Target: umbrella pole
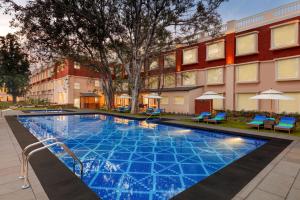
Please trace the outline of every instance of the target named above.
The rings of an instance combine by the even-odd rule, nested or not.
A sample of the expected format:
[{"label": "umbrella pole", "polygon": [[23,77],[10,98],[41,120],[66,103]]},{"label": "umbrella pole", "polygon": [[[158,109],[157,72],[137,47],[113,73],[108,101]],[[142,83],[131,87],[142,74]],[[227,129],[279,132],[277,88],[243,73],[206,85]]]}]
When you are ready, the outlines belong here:
[{"label": "umbrella pole", "polygon": [[271,112],[270,117],[272,117],[273,110],[273,106],[272,103],[273,105],[273,100],[271,98]]}]

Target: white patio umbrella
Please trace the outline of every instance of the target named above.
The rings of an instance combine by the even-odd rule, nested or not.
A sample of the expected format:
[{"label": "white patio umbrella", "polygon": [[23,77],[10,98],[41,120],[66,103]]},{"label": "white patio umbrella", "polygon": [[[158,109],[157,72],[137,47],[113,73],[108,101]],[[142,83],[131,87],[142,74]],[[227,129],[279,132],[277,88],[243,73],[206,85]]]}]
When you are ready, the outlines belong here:
[{"label": "white patio umbrella", "polygon": [[122,94],[122,96],[121,94],[119,98],[124,100],[122,104],[125,104],[125,99],[131,99],[132,97],[127,94]]},{"label": "white patio umbrella", "polygon": [[270,115],[272,115],[273,109],[273,100],[293,100],[293,98],[286,96],[284,96],[282,92],[272,89],[270,89],[262,92],[258,95],[251,97],[250,98],[250,99],[257,100],[270,100],[270,103],[271,111]]},{"label": "white patio umbrella", "polygon": [[[226,98],[222,96],[217,93],[212,91],[207,91],[209,92],[206,92],[202,95],[196,98],[198,100],[209,100],[220,99],[224,99]],[[210,102],[210,113],[212,110],[212,102]]]},{"label": "white patio umbrella", "polygon": [[163,98],[163,97],[160,96],[156,93],[152,93],[150,94],[145,96],[146,99],[147,97],[148,101],[148,108],[149,106],[149,99],[159,100]]}]

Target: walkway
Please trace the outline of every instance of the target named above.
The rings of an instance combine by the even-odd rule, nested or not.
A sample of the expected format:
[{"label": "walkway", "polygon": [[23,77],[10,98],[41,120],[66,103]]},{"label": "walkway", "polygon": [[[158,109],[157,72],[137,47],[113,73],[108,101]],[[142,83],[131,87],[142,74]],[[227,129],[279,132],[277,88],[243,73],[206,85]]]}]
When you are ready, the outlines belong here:
[{"label": "walkway", "polygon": [[[25,190],[21,189],[23,182],[22,180],[18,179],[19,174],[20,170],[20,157],[21,149],[19,145],[4,118],[0,118],[0,200],[47,200],[48,198],[33,171],[30,166],[29,176],[29,180],[32,186],[33,187]],[[19,114],[23,112],[17,111],[9,111],[5,114]]]}]

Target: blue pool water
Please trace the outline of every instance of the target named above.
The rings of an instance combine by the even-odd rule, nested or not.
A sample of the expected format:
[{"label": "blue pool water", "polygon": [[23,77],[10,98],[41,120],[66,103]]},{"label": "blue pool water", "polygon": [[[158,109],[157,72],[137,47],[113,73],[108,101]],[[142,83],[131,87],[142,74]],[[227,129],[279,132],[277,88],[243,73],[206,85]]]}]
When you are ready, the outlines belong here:
[{"label": "blue pool water", "polygon": [[[83,181],[104,200],[165,200],[172,197],[202,180],[229,164],[247,154],[266,143],[266,141],[262,140],[206,131],[157,124],[102,115],[60,115],[58,116],[19,117],[19,121],[34,135],[39,139],[42,139],[53,136],[65,143],[80,159],[84,165]],[[58,147],[51,149],[53,153],[58,154],[66,166],[73,170],[73,160],[66,155],[60,156],[61,151]],[[80,169],[76,168],[77,174]]]}]

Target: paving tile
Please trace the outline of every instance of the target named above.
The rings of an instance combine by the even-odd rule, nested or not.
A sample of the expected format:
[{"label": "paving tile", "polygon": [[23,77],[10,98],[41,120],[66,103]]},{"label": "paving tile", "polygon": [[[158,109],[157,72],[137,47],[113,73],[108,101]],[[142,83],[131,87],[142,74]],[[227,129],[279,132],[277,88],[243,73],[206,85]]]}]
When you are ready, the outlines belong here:
[{"label": "paving tile", "polygon": [[284,160],[291,162],[297,163],[300,164],[300,158],[299,153],[291,152],[290,152],[285,156]]},{"label": "paving tile", "polygon": [[289,200],[299,200],[300,198],[300,189],[298,189],[292,188],[289,193],[286,199]]},{"label": "paving tile", "polygon": [[281,197],[274,194],[269,193],[258,189],[255,190],[250,194],[248,198],[245,199],[249,200],[283,200],[285,199]]},{"label": "paving tile", "polygon": [[9,193],[8,193],[1,195],[0,196],[0,200],[35,200],[35,198],[31,190],[29,189],[25,189],[27,190],[20,190]]},{"label": "paving tile", "polygon": [[271,172],[262,182],[258,187],[260,189],[270,193],[275,194],[282,197],[285,197],[289,191],[290,188],[293,183],[294,179],[294,178],[284,175],[273,172]]},{"label": "paving tile", "polygon": [[299,172],[296,178],[292,187],[297,188],[295,189],[300,189],[300,174]]},{"label": "paving tile", "polygon": [[16,159],[12,159],[12,160],[5,161],[1,161],[0,164],[0,171],[4,170],[8,168],[13,167],[20,166],[20,161]]},{"label": "paving tile", "polygon": [[21,187],[23,183],[22,180],[15,180],[17,181],[8,182],[10,183],[5,183],[0,185],[0,195],[6,194],[9,193],[18,191],[22,190]]},{"label": "paving tile", "polygon": [[274,169],[273,171],[277,173],[278,173],[289,176],[294,177],[296,177],[299,171],[300,167],[300,162],[299,164],[287,161],[281,161]]}]

